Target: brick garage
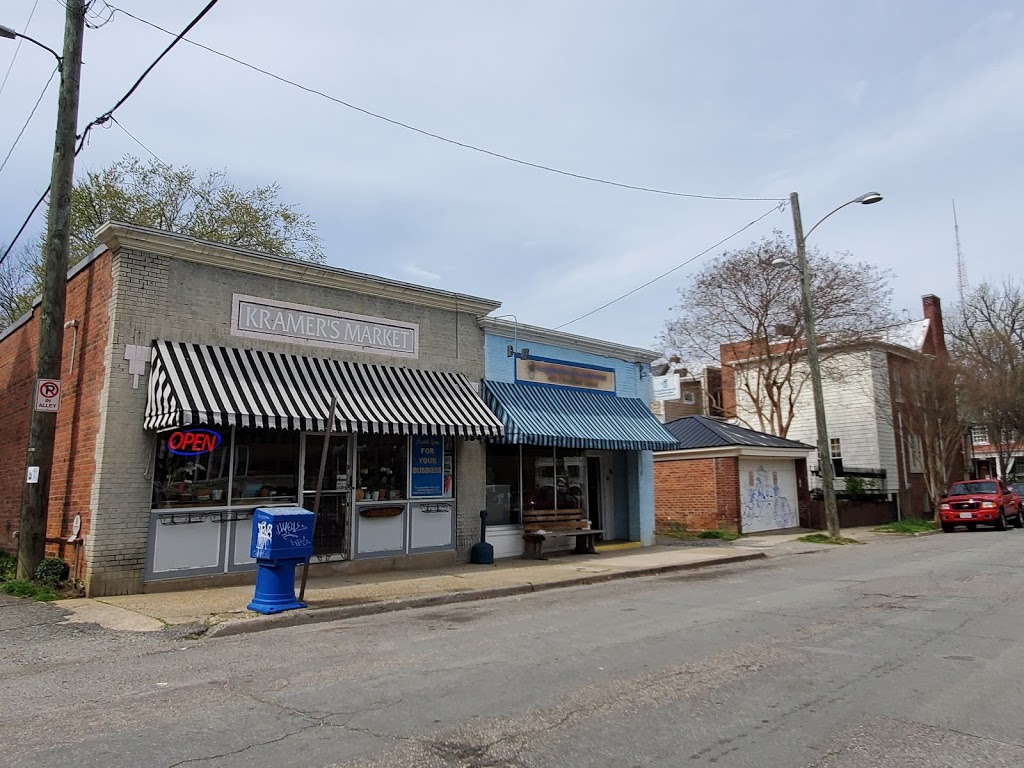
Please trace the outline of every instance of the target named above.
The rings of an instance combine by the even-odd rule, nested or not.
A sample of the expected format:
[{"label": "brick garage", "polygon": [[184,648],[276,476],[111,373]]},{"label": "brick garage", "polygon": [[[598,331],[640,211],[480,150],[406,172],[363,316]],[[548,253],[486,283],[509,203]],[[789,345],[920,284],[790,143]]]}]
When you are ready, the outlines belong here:
[{"label": "brick garage", "polygon": [[[679,441],[680,449],[656,453],[654,459],[655,505],[656,526],[660,530],[682,527],[689,531],[724,530],[737,533],[752,532],[743,529],[770,530],[773,524],[770,514],[766,520],[759,519],[750,499],[763,498],[773,513],[781,504],[778,498],[784,499],[787,513],[777,518],[798,525],[801,514],[805,514],[809,504],[806,457],[813,447],[750,430],[712,417],[690,416],[667,423],[666,428]],[[778,488],[788,486],[783,475],[792,476],[793,491],[781,495]]]},{"label": "brick garage", "polygon": [[665,459],[656,454],[654,467],[655,489],[655,517],[658,530],[678,526],[694,531],[717,530],[739,531],[739,500],[738,457],[683,458]]}]

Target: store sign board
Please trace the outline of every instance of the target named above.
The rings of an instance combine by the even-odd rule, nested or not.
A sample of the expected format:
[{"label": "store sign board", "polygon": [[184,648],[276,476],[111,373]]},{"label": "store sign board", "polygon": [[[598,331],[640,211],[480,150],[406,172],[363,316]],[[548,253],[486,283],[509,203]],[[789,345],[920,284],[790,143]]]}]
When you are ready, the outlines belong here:
[{"label": "store sign board", "polygon": [[330,347],[416,358],[419,350],[418,340],[419,326],[415,324],[375,317],[339,312],[331,309],[288,303],[257,297],[235,294],[233,298],[231,335],[277,340],[322,347]]},{"label": "store sign board", "polygon": [[181,456],[195,456],[212,452],[220,445],[221,437],[219,433],[204,429],[175,430],[167,437],[167,448],[170,453]]},{"label": "store sign board", "polygon": [[516,382],[590,390],[611,394],[615,394],[615,369],[577,364],[563,361],[532,357],[525,359],[516,357]]},{"label": "store sign board", "polygon": [[443,438],[436,436],[425,436],[420,435],[412,437],[412,459],[411,492],[412,497],[435,497],[443,495],[444,469],[445,465],[444,461]]},{"label": "store sign board", "polygon": [[659,376],[652,377],[654,400],[659,401],[676,400],[680,399],[680,378],[679,374],[671,374],[673,375]]}]

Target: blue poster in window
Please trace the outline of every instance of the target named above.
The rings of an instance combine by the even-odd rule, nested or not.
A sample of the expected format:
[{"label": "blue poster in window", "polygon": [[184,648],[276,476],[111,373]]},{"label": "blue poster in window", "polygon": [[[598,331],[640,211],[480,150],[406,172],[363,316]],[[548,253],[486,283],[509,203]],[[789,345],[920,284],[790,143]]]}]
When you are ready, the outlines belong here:
[{"label": "blue poster in window", "polygon": [[412,460],[411,493],[412,497],[428,497],[441,496],[443,492],[443,438],[435,436],[412,436]]}]

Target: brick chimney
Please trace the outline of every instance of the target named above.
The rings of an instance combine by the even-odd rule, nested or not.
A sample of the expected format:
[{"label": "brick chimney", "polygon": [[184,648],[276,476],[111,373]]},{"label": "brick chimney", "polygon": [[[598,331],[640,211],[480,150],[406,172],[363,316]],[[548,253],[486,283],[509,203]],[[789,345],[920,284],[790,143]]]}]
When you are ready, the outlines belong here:
[{"label": "brick chimney", "polygon": [[929,294],[922,296],[923,316],[930,321],[928,331],[922,351],[932,355],[947,354],[941,305],[941,300],[936,295]]}]

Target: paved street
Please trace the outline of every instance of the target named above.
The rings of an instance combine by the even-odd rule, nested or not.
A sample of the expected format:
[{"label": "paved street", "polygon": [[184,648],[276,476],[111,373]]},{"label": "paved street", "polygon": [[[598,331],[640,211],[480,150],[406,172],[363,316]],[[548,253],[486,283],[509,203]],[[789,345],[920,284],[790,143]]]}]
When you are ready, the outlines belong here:
[{"label": "paved street", "polygon": [[437,609],[413,611],[220,639],[193,640],[164,633],[119,633],[85,624],[63,624],[57,607],[0,604],[0,763],[11,768],[47,766],[458,766],[462,767],[731,766],[834,768],[1024,765],[1024,532],[959,534],[897,539],[663,577],[638,579]]}]

